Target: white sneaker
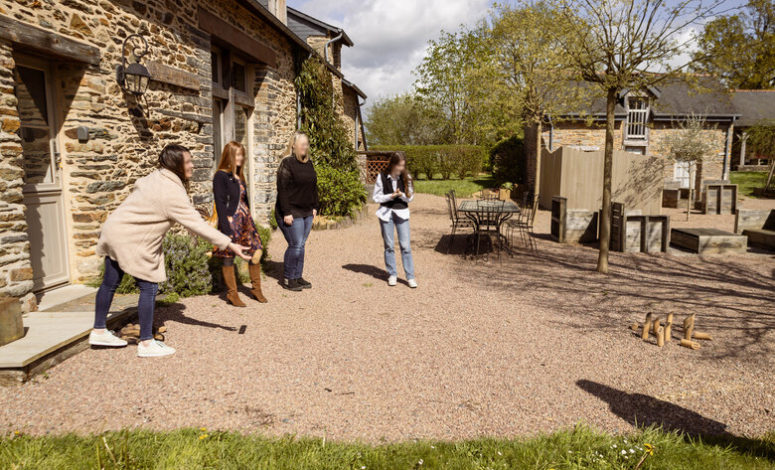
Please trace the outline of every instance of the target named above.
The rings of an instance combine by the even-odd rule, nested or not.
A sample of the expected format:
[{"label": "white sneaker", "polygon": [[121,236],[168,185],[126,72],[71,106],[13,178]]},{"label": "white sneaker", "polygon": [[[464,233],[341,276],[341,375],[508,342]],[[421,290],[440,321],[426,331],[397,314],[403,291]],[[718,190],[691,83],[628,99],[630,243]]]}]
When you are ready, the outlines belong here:
[{"label": "white sneaker", "polygon": [[397,276],[390,276],[388,280],[388,285],[391,286],[396,286],[397,284]]},{"label": "white sneaker", "polygon": [[103,333],[96,333],[93,329],[89,336],[89,344],[93,346],[118,347],[123,347],[127,345],[127,341],[121,339],[115,336],[111,331],[107,330]]},{"label": "white sneaker", "polygon": [[409,279],[407,282],[410,288],[417,288],[418,286],[417,281],[414,279]]},{"label": "white sneaker", "polygon": [[145,346],[141,341],[138,345],[137,350],[137,357],[159,357],[171,355],[177,351],[175,349],[164,344],[162,341],[152,340],[149,346]]}]

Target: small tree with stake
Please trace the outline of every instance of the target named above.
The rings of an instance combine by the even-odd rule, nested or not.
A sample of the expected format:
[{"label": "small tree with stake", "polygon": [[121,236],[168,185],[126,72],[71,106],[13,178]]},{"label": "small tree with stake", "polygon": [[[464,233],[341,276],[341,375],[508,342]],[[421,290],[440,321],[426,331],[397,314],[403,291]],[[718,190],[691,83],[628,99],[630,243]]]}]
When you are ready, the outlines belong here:
[{"label": "small tree with stake", "polygon": [[686,220],[689,220],[693,199],[696,171],[697,167],[701,166],[704,158],[713,152],[715,146],[706,136],[706,123],[704,117],[693,115],[684,121],[678,122],[678,130],[668,135],[663,142],[664,151],[668,157],[676,161],[688,164],[689,172],[689,195],[687,201]]},{"label": "small tree with stake", "polygon": [[669,2],[665,0],[550,0],[551,4],[568,20],[563,22],[570,30],[557,37],[572,60],[572,64],[583,80],[597,85],[606,98],[606,123],[602,203],[602,214],[600,224],[600,247],[597,270],[607,274],[611,218],[611,195],[615,124],[615,107],[625,90],[641,91],[656,86],[662,81],[680,74],[692,61],[678,67],[672,65],[672,60],[686,50],[693,37],[682,37],[690,28],[722,13],[725,0],[678,0]]}]

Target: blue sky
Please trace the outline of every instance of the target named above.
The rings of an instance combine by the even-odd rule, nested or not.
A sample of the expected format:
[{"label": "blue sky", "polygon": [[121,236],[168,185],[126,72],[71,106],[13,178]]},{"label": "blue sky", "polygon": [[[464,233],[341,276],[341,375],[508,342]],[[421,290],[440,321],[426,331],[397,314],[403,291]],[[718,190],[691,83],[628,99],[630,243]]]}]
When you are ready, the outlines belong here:
[{"label": "blue sky", "polygon": [[[343,28],[356,44],[351,48],[344,48],[342,55],[342,67],[347,79],[357,84],[369,96],[366,108],[377,99],[410,90],[415,79],[412,72],[422,59],[429,40],[437,38],[441,30],[455,31],[461,24],[472,25],[485,16],[493,0],[287,0],[288,5],[320,19]],[[734,7],[744,4],[747,0],[726,0],[723,7]],[[500,3],[510,3],[514,0],[508,0]]]}]

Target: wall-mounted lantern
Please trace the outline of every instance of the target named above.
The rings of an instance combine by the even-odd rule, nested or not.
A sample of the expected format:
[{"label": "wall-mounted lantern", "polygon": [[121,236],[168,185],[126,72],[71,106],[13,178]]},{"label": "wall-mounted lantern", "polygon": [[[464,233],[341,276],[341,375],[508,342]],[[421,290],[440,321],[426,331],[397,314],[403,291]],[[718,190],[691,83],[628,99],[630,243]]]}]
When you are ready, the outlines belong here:
[{"label": "wall-mounted lantern", "polygon": [[[138,34],[132,34],[125,39],[122,48],[122,64],[116,67],[116,78],[119,85],[123,90],[136,96],[140,96],[144,94],[148,86],[151,76],[147,68],[140,63],[140,59],[148,53],[148,45],[146,39],[142,36]],[[127,65],[127,60],[126,49],[129,42],[134,38],[139,38],[142,42],[142,49],[139,47],[132,47],[131,52],[133,62]]]}]

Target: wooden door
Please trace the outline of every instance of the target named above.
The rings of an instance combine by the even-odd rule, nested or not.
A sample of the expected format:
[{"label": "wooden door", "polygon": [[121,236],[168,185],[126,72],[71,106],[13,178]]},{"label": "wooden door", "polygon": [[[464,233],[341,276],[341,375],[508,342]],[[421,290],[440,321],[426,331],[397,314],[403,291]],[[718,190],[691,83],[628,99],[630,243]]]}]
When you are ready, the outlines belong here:
[{"label": "wooden door", "polygon": [[14,86],[21,123],[19,133],[23,150],[23,161],[25,174],[24,199],[27,208],[26,212],[34,288],[37,291],[69,282],[68,254],[59,155],[56,136],[57,132],[52,86],[51,71],[48,62],[26,57],[15,57]]}]

